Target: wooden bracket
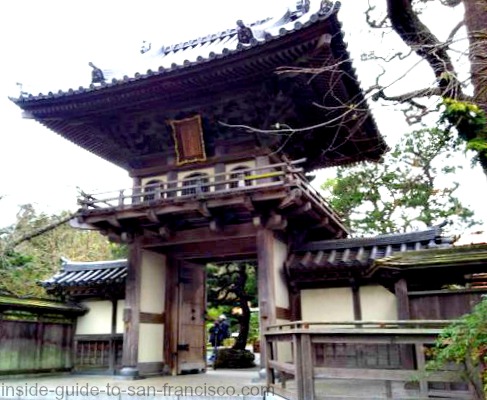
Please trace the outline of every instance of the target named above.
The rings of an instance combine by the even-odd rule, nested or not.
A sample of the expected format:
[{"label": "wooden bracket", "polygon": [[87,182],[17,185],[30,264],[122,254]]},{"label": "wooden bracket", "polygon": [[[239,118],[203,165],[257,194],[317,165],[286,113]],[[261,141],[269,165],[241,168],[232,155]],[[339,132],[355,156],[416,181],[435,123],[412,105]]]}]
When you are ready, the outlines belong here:
[{"label": "wooden bracket", "polygon": [[287,219],[280,214],[272,213],[267,220],[265,224],[266,229],[277,230],[284,230],[287,226]]},{"label": "wooden bracket", "polygon": [[223,229],[223,225],[222,227],[221,221],[217,220],[218,219],[214,219],[210,221],[209,226],[210,231],[215,232],[221,232]]},{"label": "wooden bracket", "polygon": [[169,228],[168,226],[163,226],[159,228],[158,232],[160,237],[165,240],[169,240],[173,235],[173,233]]},{"label": "wooden bracket", "polygon": [[153,209],[152,209],[148,211],[146,215],[149,220],[154,223],[159,223],[160,221],[157,215]]}]

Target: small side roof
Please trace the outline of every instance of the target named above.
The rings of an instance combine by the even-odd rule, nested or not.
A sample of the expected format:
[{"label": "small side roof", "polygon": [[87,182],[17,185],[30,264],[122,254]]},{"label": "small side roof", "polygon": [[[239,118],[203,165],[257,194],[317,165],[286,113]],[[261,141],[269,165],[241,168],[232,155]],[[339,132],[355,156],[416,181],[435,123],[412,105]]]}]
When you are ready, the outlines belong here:
[{"label": "small side roof", "polygon": [[124,285],[127,274],[127,260],[123,259],[108,261],[82,262],[74,262],[69,260],[63,259],[62,268],[59,273],[47,280],[40,282],[40,285],[46,289],[48,293],[64,293],[72,288],[85,289],[79,294],[89,293],[93,294],[97,289]]},{"label": "small side roof", "polygon": [[308,243],[294,250],[286,262],[286,268],[290,281],[331,281],[362,277],[370,277],[375,271],[375,261],[395,255],[413,251],[420,255],[424,249],[443,247],[449,247],[454,239],[443,236],[441,226],[436,226],[428,229],[414,232],[382,235],[366,238],[356,238],[336,240],[330,240]]}]

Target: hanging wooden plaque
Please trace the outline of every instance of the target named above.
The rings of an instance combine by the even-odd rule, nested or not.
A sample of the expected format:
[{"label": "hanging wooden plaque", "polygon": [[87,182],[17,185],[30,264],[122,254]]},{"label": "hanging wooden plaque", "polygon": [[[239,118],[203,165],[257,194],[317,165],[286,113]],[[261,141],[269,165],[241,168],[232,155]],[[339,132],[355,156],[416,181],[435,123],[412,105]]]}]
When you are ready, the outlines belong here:
[{"label": "hanging wooden plaque", "polygon": [[175,144],[175,148],[177,160],[177,165],[181,165],[189,163],[204,161],[206,160],[201,119],[200,115],[196,115],[196,116],[180,120],[173,120],[169,121],[171,125]]}]

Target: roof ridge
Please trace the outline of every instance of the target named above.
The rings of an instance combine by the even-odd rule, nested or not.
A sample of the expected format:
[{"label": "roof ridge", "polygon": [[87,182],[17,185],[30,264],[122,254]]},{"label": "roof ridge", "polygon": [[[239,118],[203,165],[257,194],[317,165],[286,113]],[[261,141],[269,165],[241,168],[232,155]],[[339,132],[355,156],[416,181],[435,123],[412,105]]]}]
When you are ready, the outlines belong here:
[{"label": "roof ridge", "polygon": [[384,234],[371,237],[361,238],[352,238],[328,240],[309,242],[293,251],[312,251],[334,249],[338,250],[338,249],[358,247],[364,247],[383,246],[415,242],[436,241],[442,238],[442,230],[441,226],[433,226],[428,229],[402,233]]}]

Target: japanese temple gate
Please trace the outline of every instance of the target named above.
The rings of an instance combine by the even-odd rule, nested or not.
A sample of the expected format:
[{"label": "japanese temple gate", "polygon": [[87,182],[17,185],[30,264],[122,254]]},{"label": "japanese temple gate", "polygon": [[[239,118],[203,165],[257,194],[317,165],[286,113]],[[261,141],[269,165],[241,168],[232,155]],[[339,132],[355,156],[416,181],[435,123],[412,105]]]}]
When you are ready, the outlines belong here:
[{"label": "japanese temple gate", "polygon": [[[388,269],[373,270],[371,261],[383,255],[441,245],[439,229],[360,242],[347,241],[348,230],[322,196],[312,188],[304,174],[315,169],[367,160],[378,161],[387,148],[368,110],[348,55],[337,16],[339,6],[331,1],[311,2],[302,0],[279,16],[246,26],[241,20],[235,28],[171,46],[152,46],[140,56],[148,71],[109,79],[94,66],[92,86],[34,96],[24,94],[12,100],[29,116],[81,147],[127,170],[133,180],[133,187],[112,193],[82,195],[76,225],[97,229],[112,240],[129,244],[129,260],[105,263],[66,263],[61,274],[43,284],[50,290],[63,292],[93,309],[78,324],[79,358],[84,359],[94,343],[104,349],[101,363],[126,375],[166,372],[174,374],[205,369],[205,264],[211,262],[250,260],[257,261],[260,320],[262,332],[268,325],[305,318],[336,317],[320,313],[316,301],[333,314],[330,304],[339,304],[347,318],[361,319],[364,315],[395,318],[406,310],[404,299],[406,281]],[[367,297],[386,302],[387,310],[364,306]],[[310,78],[308,69],[321,70]],[[331,289],[319,298],[323,286]]]}]

